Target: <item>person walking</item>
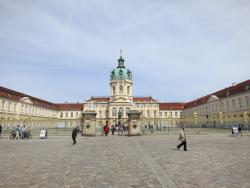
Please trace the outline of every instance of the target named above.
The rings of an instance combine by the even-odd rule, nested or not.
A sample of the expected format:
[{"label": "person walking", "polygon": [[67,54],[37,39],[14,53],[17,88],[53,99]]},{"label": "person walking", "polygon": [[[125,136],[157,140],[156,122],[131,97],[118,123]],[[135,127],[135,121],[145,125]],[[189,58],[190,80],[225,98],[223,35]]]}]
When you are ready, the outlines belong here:
[{"label": "person walking", "polygon": [[103,128],[104,132],[106,136],[109,134],[109,130],[108,121],[106,121],[106,124]]},{"label": "person walking", "polygon": [[72,135],[73,145],[77,144],[76,143],[77,132],[78,134],[79,132],[79,128],[77,127],[75,127],[72,132]]},{"label": "person walking", "polygon": [[26,134],[27,136],[26,131],[25,125],[24,124],[22,128],[20,128],[21,130],[21,137],[22,139],[26,138]]},{"label": "person walking", "polygon": [[123,131],[122,133],[122,126],[120,120],[118,123],[118,135],[122,135]]},{"label": "person walking", "polygon": [[238,136],[240,133],[241,137],[243,136],[242,133],[242,127],[240,123],[238,126]]},{"label": "person walking", "polygon": [[185,133],[184,127],[182,127],[179,133],[179,140],[182,142],[177,146],[177,150],[181,149],[179,148],[183,146],[184,146],[184,151],[189,151],[187,149],[187,145]]},{"label": "person walking", "polygon": [[19,125],[18,125],[15,130],[16,133],[15,138],[16,139],[18,140],[20,135],[20,130]]},{"label": "person walking", "polygon": [[3,128],[1,124],[0,125],[0,136],[1,138],[2,130]]},{"label": "person walking", "polygon": [[113,125],[112,124],[111,129],[112,135],[114,135],[115,131],[115,126]]}]

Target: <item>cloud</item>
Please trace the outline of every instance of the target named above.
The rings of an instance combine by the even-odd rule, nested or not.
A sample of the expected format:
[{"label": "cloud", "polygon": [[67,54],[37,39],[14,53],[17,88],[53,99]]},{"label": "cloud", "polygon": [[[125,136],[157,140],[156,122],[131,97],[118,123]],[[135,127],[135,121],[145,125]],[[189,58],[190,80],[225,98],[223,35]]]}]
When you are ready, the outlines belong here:
[{"label": "cloud", "polygon": [[[116,67],[120,48],[124,48],[125,65],[132,70],[134,77],[134,95],[150,95],[162,101],[188,101],[230,85],[234,81],[239,82],[248,79],[250,40],[248,36],[250,31],[249,16],[250,2],[245,0],[235,1],[229,0],[213,1],[124,1],[120,2],[116,1],[30,1],[0,1],[0,79],[2,84],[13,89],[25,91],[32,95],[38,95],[52,101],[75,101],[87,99],[92,95],[109,95],[109,72]],[[60,91],[53,96],[49,93],[55,94],[55,90]],[[42,92],[38,87],[43,87]]]}]

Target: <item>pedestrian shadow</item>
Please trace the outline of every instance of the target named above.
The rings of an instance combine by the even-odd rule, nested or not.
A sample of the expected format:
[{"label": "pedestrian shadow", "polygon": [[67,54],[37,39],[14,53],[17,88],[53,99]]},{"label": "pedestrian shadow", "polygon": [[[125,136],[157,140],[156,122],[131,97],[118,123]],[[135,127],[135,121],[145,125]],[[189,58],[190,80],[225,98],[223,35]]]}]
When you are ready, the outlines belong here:
[{"label": "pedestrian shadow", "polygon": [[178,151],[176,147],[174,148],[170,148],[170,150]]}]

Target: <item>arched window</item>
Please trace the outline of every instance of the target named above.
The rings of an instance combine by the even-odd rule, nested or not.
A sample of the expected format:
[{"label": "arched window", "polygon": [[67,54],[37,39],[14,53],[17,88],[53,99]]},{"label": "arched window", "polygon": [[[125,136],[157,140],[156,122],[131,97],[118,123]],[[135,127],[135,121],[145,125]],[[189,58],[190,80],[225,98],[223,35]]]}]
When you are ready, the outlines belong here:
[{"label": "arched window", "polygon": [[116,94],[115,87],[114,85],[112,91],[113,89],[113,95],[115,95]]},{"label": "arched window", "polygon": [[117,111],[115,107],[113,107],[112,110],[112,116],[115,117],[116,117]]},{"label": "arched window", "polygon": [[127,86],[127,95],[131,94],[130,93],[130,88],[131,87]]},{"label": "arched window", "polygon": [[147,110],[147,117],[150,117],[150,110]]},{"label": "arched window", "polygon": [[122,94],[123,94],[123,86],[121,84],[119,88],[119,93]]}]

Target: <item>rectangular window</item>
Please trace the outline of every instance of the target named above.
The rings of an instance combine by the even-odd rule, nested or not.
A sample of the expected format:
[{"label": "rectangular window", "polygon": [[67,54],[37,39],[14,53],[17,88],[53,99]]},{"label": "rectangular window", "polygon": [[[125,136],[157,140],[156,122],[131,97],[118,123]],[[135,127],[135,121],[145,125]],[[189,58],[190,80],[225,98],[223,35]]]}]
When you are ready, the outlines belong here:
[{"label": "rectangular window", "polygon": [[177,112],[175,112],[175,117],[177,117]]},{"label": "rectangular window", "polygon": [[76,112],[76,118],[78,118],[78,112]]},{"label": "rectangular window", "polygon": [[61,111],[60,115],[61,119],[63,117],[63,113]]},{"label": "rectangular window", "polygon": [[221,111],[225,110],[224,109],[224,104],[225,103],[221,102]]},{"label": "rectangular window", "polygon": [[154,110],[154,117],[156,117],[156,110]]},{"label": "rectangular window", "polygon": [[241,108],[242,107],[241,98],[238,98],[239,108]]},{"label": "rectangular window", "polygon": [[66,117],[67,119],[68,117],[68,113],[67,111],[65,115]]},{"label": "rectangular window", "polygon": [[172,116],[172,112],[171,111],[169,115],[170,115],[171,118]]},{"label": "rectangular window", "polygon": [[71,112],[71,118],[73,118],[73,112]]},{"label": "rectangular window", "polygon": [[2,111],[4,111],[5,105],[5,101],[2,101],[2,109],[1,107]]},{"label": "rectangular window", "polygon": [[184,117],[183,116],[183,112],[180,112],[180,118]]},{"label": "rectangular window", "polygon": [[14,107],[14,112],[16,112],[16,106],[17,104],[15,102]]},{"label": "rectangular window", "polygon": [[249,104],[249,96],[245,96],[246,105],[248,108]]},{"label": "rectangular window", "polygon": [[226,101],[227,110],[229,110],[229,101]]},{"label": "rectangular window", "polygon": [[11,109],[11,102],[9,100],[8,107],[8,111],[12,110]]},{"label": "rectangular window", "polygon": [[150,117],[150,110],[147,110],[147,116]]},{"label": "rectangular window", "polygon": [[99,114],[99,118],[102,118],[102,111],[100,109]]},{"label": "rectangular window", "polygon": [[235,99],[232,99],[232,108],[235,109]]},{"label": "rectangular window", "polygon": [[160,117],[162,117],[162,112],[159,112]]},{"label": "rectangular window", "polygon": [[167,117],[167,112],[165,112],[165,117]]}]

